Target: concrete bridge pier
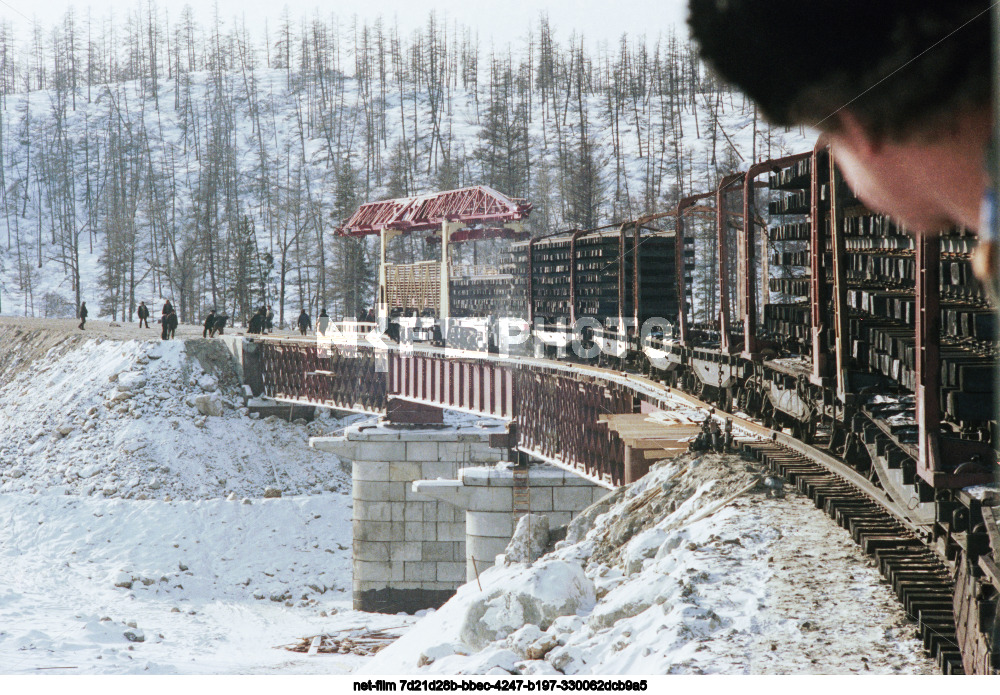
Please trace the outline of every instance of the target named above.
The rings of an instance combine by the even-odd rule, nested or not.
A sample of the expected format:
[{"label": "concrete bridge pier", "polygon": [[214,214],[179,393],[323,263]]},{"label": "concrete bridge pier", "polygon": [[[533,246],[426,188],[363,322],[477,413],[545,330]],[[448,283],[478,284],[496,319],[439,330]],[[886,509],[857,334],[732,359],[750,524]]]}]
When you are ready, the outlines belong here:
[{"label": "concrete bridge pier", "polygon": [[[514,489],[516,485],[511,463],[502,463],[496,466],[483,466],[463,468],[454,480],[420,480],[413,483],[413,489],[417,493],[449,503],[463,510],[465,515],[465,577],[468,582],[476,581],[478,574],[494,564],[496,556],[504,552],[512,537],[515,526],[522,513],[514,511]],[[547,464],[529,465],[527,481],[530,512],[548,516],[551,528],[566,525],[581,511],[610,492],[575,474]]]},{"label": "concrete bridge pier", "polygon": [[411,612],[443,605],[466,580],[465,521],[463,512],[451,504],[413,491],[414,480],[456,479],[461,468],[498,462],[506,456],[506,450],[489,447],[490,435],[503,434],[506,427],[401,425],[383,421],[376,425],[359,425],[348,428],[342,437],[311,438],[310,445],[352,462],[353,502],[353,608],[370,612]]}]

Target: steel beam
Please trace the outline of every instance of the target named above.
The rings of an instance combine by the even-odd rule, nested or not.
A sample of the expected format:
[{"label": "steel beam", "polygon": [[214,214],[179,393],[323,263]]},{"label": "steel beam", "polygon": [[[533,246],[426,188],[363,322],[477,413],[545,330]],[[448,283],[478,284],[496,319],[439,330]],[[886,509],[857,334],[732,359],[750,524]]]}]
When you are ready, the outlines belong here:
[{"label": "steel beam", "polygon": [[754,180],[761,174],[768,171],[777,171],[811,156],[811,152],[767,160],[753,165],[747,171],[743,185],[743,222],[741,242],[742,258],[742,274],[743,280],[741,302],[744,312],[744,357],[750,359],[757,352],[756,333],[757,329],[756,320],[757,313],[754,262],[755,255],[753,210],[754,196]]},{"label": "steel beam", "polygon": [[684,213],[697,202],[715,195],[714,191],[683,198],[678,202],[675,213],[675,233],[677,241],[675,248],[675,263],[677,267],[678,324],[679,336],[679,343],[682,347],[687,345],[688,339],[687,312],[685,273],[685,263],[683,254],[684,244]]},{"label": "steel beam", "polygon": [[721,351],[728,353],[732,353],[729,317],[729,299],[728,294],[729,286],[726,275],[728,258],[726,240],[726,226],[728,214],[724,200],[726,189],[742,180],[745,175],[744,171],[723,177],[716,192],[716,215],[718,246],[717,252],[718,266],[719,310],[719,328],[721,339]]}]

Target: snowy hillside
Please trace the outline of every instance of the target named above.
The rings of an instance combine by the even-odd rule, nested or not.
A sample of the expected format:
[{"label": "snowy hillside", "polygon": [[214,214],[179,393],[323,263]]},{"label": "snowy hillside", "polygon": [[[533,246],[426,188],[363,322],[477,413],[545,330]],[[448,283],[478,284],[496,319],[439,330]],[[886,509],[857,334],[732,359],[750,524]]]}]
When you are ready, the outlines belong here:
[{"label": "snowy hillside", "polygon": [[[488,61],[469,34],[432,24],[406,38],[381,26],[345,28],[313,19],[308,27],[286,26],[278,45],[235,31],[205,41],[199,26],[179,32],[174,42],[146,47],[99,43],[109,60],[86,68],[90,81],[68,70],[57,47],[36,47],[48,70],[26,61],[0,76],[0,315],[72,316],[79,299],[89,300],[93,317],[132,318],[136,303],[172,296],[183,321],[195,321],[212,305],[239,319],[260,302],[274,303],[279,319],[305,305],[313,316],[323,306],[339,317],[371,302],[373,246],[335,238],[335,227],[364,201],[484,183],[535,203],[530,229],[537,233],[608,223],[671,207],[681,195],[712,189],[720,175],[759,159],[810,149],[811,133],[768,128],[741,95],[726,91],[699,68],[687,45],[670,36],[600,49],[593,55],[567,41],[572,28],[538,27],[544,40]],[[156,15],[137,19],[154,23],[128,38],[168,35]],[[399,249],[400,261],[423,258],[422,243]]]}]

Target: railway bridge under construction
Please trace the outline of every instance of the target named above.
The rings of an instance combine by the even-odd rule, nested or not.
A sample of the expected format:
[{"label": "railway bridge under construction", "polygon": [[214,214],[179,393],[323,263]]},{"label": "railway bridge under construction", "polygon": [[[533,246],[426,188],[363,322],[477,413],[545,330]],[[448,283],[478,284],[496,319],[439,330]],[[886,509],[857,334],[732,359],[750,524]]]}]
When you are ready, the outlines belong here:
[{"label": "railway bridge under construction", "polygon": [[[557,360],[460,351],[426,346],[335,346],[313,338],[230,338],[246,384],[255,392],[289,405],[310,405],[381,416],[377,425],[351,427],[340,437],[314,439],[312,445],[351,460],[354,495],[354,599],[356,608],[384,612],[413,611],[442,604],[463,583],[474,580],[507,547],[518,518],[529,512],[545,514],[555,526],[562,525],[610,491],[643,477],[652,462],[683,451],[705,417],[730,421],[736,447],[759,458],[833,516],[877,562],[921,630],[928,648],[946,673],[993,673],[997,669],[995,597],[983,584],[1000,580],[993,557],[1000,544],[990,507],[965,501],[981,515],[980,527],[942,536],[935,528],[941,502],[918,503],[857,470],[827,450],[739,414],[723,412],[656,377]],[[458,421],[445,416],[446,410],[477,416]],[[978,549],[974,574],[967,559],[969,548]]]}]

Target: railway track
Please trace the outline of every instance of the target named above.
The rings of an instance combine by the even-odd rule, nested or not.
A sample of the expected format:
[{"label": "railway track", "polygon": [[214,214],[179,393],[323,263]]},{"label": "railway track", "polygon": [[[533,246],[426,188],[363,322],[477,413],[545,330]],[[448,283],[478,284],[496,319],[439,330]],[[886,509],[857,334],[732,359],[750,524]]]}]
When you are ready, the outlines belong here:
[{"label": "railway track", "polygon": [[925,648],[944,674],[963,674],[962,658],[957,638],[953,602],[955,587],[951,572],[943,561],[907,523],[894,515],[860,488],[807,455],[771,441],[746,441],[741,444],[745,451],[753,455],[771,472],[782,477],[850,533],[856,543],[877,565],[884,579],[892,588],[909,617],[915,621]]},{"label": "railway track", "polygon": [[[892,589],[909,618],[916,622],[919,635],[927,652],[945,675],[961,675],[965,673],[957,634],[954,609],[955,581],[947,560],[938,554],[938,546],[930,543],[931,531],[914,518],[908,509],[842,462],[823,452],[744,418],[729,414],[743,434],[735,444],[743,453],[754,456],[770,473],[781,477],[849,533],[854,541],[878,568],[884,580]],[[672,393],[691,405],[708,411],[713,407],[685,393],[673,389]]]}]

